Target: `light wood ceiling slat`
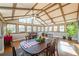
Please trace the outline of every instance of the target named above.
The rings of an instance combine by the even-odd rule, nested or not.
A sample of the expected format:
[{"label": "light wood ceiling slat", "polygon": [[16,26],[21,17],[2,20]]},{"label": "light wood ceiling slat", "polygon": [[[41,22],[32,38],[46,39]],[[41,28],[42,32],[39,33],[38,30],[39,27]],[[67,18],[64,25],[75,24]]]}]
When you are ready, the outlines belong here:
[{"label": "light wood ceiling slat", "polygon": [[15,12],[15,9],[13,8],[16,8],[17,3],[13,3],[13,7],[12,14],[12,20],[13,20]]},{"label": "light wood ceiling slat", "polygon": [[66,29],[66,24],[67,26],[66,20],[64,14],[62,7],[62,6],[59,2],[59,5],[62,15],[63,18],[65,23],[64,25],[65,27],[65,31]]},{"label": "light wood ceiling slat", "polygon": [[[24,8],[14,8],[14,9],[19,10],[42,10],[40,9],[36,9]],[[0,9],[13,9],[13,8],[14,7],[10,7],[0,6]]]},{"label": "light wood ceiling slat", "polygon": [[46,25],[48,25],[44,20],[39,17],[38,18],[43,21]]},{"label": "light wood ceiling slat", "polygon": [[79,19],[79,2],[78,4],[78,8],[77,17],[77,22]]},{"label": "light wood ceiling slat", "polygon": [[[35,6],[39,3],[37,3],[30,9],[34,10]],[[30,11],[26,12],[25,16],[31,11],[29,10]]]},{"label": "light wood ceiling slat", "polygon": [[[49,13],[50,13],[58,9],[59,9],[59,7],[55,9],[48,12]],[[71,3],[68,3],[62,6],[63,7],[69,5]],[[39,17],[46,15],[44,14]]]},{"label": "light wood ceiling slat", "polygon": [[64,7],[63,6],[63,10],[64,14],[71,13],[69,12],[77,11],[77,8],[78,4],[76,3],[72,3],[74,4],[70,4]]},{"label": "light wood ceiling slat", "polygon": [[4,19],[2,14],[0,12],[0,19],[3,23],[7,23],[6,22]]},{"label": "light wood ceiling slat", "polygon": [[50,2],[49,4],[43,7],[41,11],[37,14],[39,14],[43,12],[42,10],[43,10],[50,5],[52,4]]},{"label": "light wood ceiling slat", "polygon": [[48,16],[51,21],[51,22],[55,24],[53,20],[45,10],[46,15]]},{"label": "light wood ceiling slat", "polygon": [[77,11],[76,13],[72,13],[72,14],[65,15],[66,20],[74,18],[77,18]]},{"label": "light wood ceiling slat", "polygon": [[[72,3],[72,4],[68,3],[62,5],[62,4],[54,3],[53,5],[52,3],[47,4],[46,6],[43,6],[43,8],[42,9],[39,9],[38,8],[37,9],[35,8],[37,6],[38,3],[35,3],[34,6],[32,8],[19,8],[19,7],[0,6],[0,8],[5,10],[13,10],[12,14],[11,14],[12,16],[8,16],[8,17],[4,16],[5,20],[6,18],[14,18],[14,17],[18,17],[19,18],[19,17],[24,17],[24,16],[31,16],[26,14],[26,15],[22,15],[22,16],[21,15],[18,16],[18,15],[16,16],[14,15],[15,14],[15,10],[25,10],[26,11],[26,10],[29,10],[28,14],[32,10],[33,12],[34,10],[38,10],[38,13],[36,12],[37,14],[41,14],[42,12],[45,12],[45,14],[39,16],[42,21],[41,16],[43,17],[44,15],[47,15],[48,18],[48,20],[51,20],[53,22],[54,22],[53,19],[58,18],[58,17],[63,17],[63,20],[64,20],[65,26],[68,23],[66,21],[68,21],[68,19],[72,19],[72,18],[74,19],[77,18],[77,20],[79,20],[79,4],[78,5],[75,3],[75,4]],[[51,12],[54,12],[56,10],[60,9],[61,13],[62,13],[61,15],[57,15],[57,16],[53,17],[53,14],[52,17],[49,15]],[[68,10],[70,9],[72,12],[70,12],[68,11],[68,13],[64,13],[64,9],[63,8],[67,7],[67,6],[70,6],[71,7],[71,9],[70,8],[66,8]],[[55,5],[59,5],[59,7],[54,9],[47,12],[46,10],[50,9],[51,8],[54,7]],[[48,25],[47,23],[44,24]],[[68,17],[71,17],[71,18],[68,18]],[[45,20],[43,20],[43,23]],[[46,7],[48,5],[48,7]],[[73,20],[74,22],[75,20]],[[65,16],[68,16],[68,17]],[[74,7],[74,6],[76,6]],[[39,12],[39,11],[41,11]],[[76,14],[76,13],[78,13]],[[73,6],[73,7],[72,6]],[[78,6],[78,7],[77,6]],[[72,8],[73,8],[73,9]],[[77,8],[78,8],[78,9]],[[76,9],[77,9],[77,10]],[[54,14],[55,15],[55,14]]]}]

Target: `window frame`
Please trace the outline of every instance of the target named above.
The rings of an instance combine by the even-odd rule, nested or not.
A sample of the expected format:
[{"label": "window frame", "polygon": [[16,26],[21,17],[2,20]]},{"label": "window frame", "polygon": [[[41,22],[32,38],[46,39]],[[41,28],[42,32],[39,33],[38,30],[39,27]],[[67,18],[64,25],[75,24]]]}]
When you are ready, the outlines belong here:
[{"label": "window frame", "polygon": [[[8,23],[6,26],[6,30],[8,29],[7,25],[15,25],[15,32],[11,32],[13,33],[16,33],[17,32],[16,28],[17,28],[16,24],[12,24]],[[6,33],[7,33],[8,32],[6,32]]]},{"label": "window frame", "polygon": [[[26,29],[26,26],[21,24],[18,25],[18,32],[20,32],[21,33],[26,31],[25,27]],[[20,25],[23,26],[24,26],[24,31],[19,31],[20,28],[19,27]]]}]

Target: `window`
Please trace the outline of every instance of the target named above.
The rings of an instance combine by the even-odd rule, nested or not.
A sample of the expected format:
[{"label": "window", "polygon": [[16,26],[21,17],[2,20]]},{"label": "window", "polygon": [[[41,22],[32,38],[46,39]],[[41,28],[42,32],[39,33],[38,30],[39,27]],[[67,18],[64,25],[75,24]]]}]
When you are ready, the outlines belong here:
[{"label": "window", "polygon": [[28,23],[32,23],[32,18],[27,18],[26,22]]},{"label": "window", "polygon": [[25,26],[23,25],[19,25],[19,32],[25,32]]},{"label": "window", "polygon": [[50,26],[49,29],[49,31],[52,31],[52,26]]},{"label": "window", "polygon": [[31,26],[27,26],[27,32],[31,32],[32,31],[32,27]]},{"label": "window", "polygon": [[41,27],[38,27],[38,31],[41,31]]},{"label": "window", "polygon": [[41,25],[37,18],[33,20],[33,24],[40,25]]},{"label": "window", "polygon": [[41,31],[44,31],[44,27],[41,27]]},{"label": "window", "polygon": [[21,18],[20,17],[19,22],[24,23],[26,23],[26,18]]},{"label": "window", "polygon": [[7,24],[7,30],[11,30],[12,33],[15,33],[16,31],[16,25],[14,24]]},{"label": "window", "polygon": [[37,31],[37,27],[35,26],[33,26],[33,32],[36,32]]},{"label": "window", "polygon": [[41,19],[37,18],[38,21],[45,25],[46,25]]},{"label": "window", "polygon": [[45,27],[45,31],[48,31],[48,27]]},{"label": "window", "polygon": [[56,26],[54,26],[54,31],[57,31],[58,27]]},{"label": "window", "polygon": [[64,32],[64,25],[61,25],[59,28],[59,30],[60,32]]}]

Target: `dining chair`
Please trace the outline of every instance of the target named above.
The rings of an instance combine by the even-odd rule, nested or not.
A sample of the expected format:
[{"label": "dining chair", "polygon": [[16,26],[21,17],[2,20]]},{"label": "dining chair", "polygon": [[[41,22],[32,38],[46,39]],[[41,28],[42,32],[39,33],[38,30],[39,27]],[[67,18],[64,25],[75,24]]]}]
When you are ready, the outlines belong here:
[{"label": "dining chair", "polygon": [[16,51],[14,46],[13,45],[12,50],[13,56],[17,56]]},{"label": "dining chair", "polygon": [[19,51],[19,49],[15,49],[14,45],[13,47],[12,45],[12,55],[15,56],[24,56],[24,52],[23,51]]},{"label": "dining chair", "polygon": [[51,42],[47,44],[47,48],[46,55],[49,56],[55,56],[55,42],[56,44],[55,40],[52,44]]}]

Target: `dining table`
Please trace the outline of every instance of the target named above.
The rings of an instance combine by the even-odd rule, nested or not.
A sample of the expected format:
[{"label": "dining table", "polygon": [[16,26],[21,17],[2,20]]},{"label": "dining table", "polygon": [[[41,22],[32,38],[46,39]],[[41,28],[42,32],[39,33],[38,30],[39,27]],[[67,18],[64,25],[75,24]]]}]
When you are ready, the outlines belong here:
[{"label": "dining table", "polygon": [[29,39],[31,40],[28,40],[20,42],[20,45],[21,47],[24,51],[25,52],[31,55],[31,56],[38,55],[42,52],[47,48],[47,44],[51,42],[51,40],[49,39],[45,39],[45,42],[38,42],[34,39]]}]

